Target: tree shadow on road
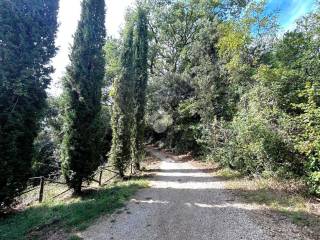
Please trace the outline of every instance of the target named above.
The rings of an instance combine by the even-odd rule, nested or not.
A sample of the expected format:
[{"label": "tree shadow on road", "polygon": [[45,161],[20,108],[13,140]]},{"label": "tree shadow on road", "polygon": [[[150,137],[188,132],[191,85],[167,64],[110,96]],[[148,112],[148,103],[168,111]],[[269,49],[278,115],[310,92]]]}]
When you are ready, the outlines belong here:
[{"label": "tree shadow on road", "polygon": [[83,195],[83,196],[63,201],[48,201],[28,208],[20,213],[12,215],[0,220],[0,239],[8,239],[12,240],[19,239],[46,239],[47,234],[51,234],[59,229],[63,229],[66,231],[70,231],[74,229],[82,230],[89,226],[93,221],[102,215],[112,213],[117,209],[123,207],[126,201],[139,189],[147,186],[146,182],[141,181],[129,181],[124,183],[120,183],[116,186],[99,189]]}]

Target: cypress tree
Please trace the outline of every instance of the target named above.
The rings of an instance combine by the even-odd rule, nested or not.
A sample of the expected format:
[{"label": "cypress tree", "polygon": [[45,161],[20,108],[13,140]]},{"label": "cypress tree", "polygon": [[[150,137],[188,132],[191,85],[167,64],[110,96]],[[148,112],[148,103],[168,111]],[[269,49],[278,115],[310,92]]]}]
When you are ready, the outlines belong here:
[{"label": "cypress tree", "polygon": [[33,142],[37,134],[39,127],[39,122],[46,104],[46,89],[51,81],[50,74],[53,70],[49,60],[55,55],[56,49],[54,43],[57,27],[58,0],[1,0],[0,3],[0,161],[1,165],[0,172],[0,208],[8,206],[13,200],[26,186],[27,180],[31,173],[31,167],[33,148]]},{"label": "cypress tree", "polygon": [[105,27],[105,0],[83,0],[81,4],[82,8],[81,17],[75,35],[70,57],[71,64],[68,68],[64,83],[64,93],[66,99],[64,137],[62,147],[62,169],[68,185],[73,188],[75,194],[80,194],[82,182],[90,179],[90,177],[99,165],[101,154],[100,143],[102,138],[100,130],[101,90],[104,73],[105,62],[103,52],[103,48],[106,34]]},{"label": "cypress tree", "polygon": [[134,122],[132,136],[132,158],[135,164],[135,168],[139,170],[140,168],[140,162],[144,154],[144,134],[145,124],[144,120],[145,108],[145,99],[148,76],[148,34],[147,19],[146,12],[139,6],[137,10],[135,31],[134,36],[134,52],[135,84],[134,94],[135,100],[135,111]]},{"label": "cypress tree", "polygon": [[111,153],[111,160],[119,172],[121,177],[124,177],[125,171],[128,163],[130,163],[131,153],[131,132],[133,113],[134,74],[133,63],[133,27],[131,19],[128,19],[126,25],[120,59],[121,71],[119,78],[115,79],[113,86],[113,92],[112,125],[113,135]]}]

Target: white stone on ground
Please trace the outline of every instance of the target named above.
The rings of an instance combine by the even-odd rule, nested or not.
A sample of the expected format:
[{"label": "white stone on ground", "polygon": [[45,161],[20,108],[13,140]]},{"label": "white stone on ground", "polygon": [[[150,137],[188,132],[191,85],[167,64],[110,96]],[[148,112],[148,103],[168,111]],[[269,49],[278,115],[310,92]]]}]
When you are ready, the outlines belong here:
[{"label": "white stone on ground", "polygon": [[166,157],[163,153],[155,150],[151,150],[154,155],[161,160],[160,169],[155,171],[156,175],[151,181],[151,188],[140,190],[129,202],[122,213],[116,213],[110,216],[106,216],[101,218],[84,232],[80,233],[79,236],[85,239],[100,240],[192,240],[236,240],[240,239],[253,240],[260,240],[277,239],[279,238],[268,236],[269,232],[264,231],[258,223],[253,220],[249,212],[256,209],[247,206],[236,201],[232,194],[227,190],[224,189],[223,181],[216,177],[213,177],[187,162],[175,161],[171,158]]}]

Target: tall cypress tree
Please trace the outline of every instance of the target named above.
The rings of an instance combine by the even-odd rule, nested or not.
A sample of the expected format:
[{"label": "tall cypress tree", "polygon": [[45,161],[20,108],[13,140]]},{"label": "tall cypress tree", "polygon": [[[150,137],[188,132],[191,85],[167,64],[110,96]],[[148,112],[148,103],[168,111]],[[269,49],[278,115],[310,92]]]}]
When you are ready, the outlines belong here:
[{"label": "tall cypress tree", "polygon": [[66,99],[65,117],[64,138],[62,146],[62,156],[63,162],[62,166],[63,172],[69,186],[73,188],[75,194],[80,194],[82,182],[89,179],[98,166],[100,161],[101,154],[100,143],[102,138],[100,131],[101,90],[104,73],[105,62],[103,54],[103,48],[105,41],[106,30],[105,29],[105,0],[83,0],[81,4],[82,8],[81,17],[74,38],[74,42],[70,56],[71,64],[67,69],[67,73],[64,83],[64,91]]},{"label": "tall cypress tree", "polygon": [[51,80],[50,73],[54,72],[49,60],[55,55],[56,49],[54,43],[57,27],[58,0],[1,0],[0,3],[0,161],[1,165],[0,172],[0,208],[8,206],[16,196],[25,188],[28,177],[30,176],[33,147],[33,141],[37,134],[40,119],[42,115],[46,100],[46,89]]},{"label": "tall cypress tree", "polygon": [[128,19],[124,33],[124,37],[120,60],[121,68],[121,73],[119,77],[113,84],[113,97],[112,122],[113,135],[111,153],[111,160],[115,165],[119,172],[121,177],[124,177],[125,171],[128,163],[130,163],[131,153],[131,131],[133,115],[133,106],[134,80],[133,57],[133,30],[132,19]]},{"label": "tall cypress tree", "polygon": [[145,99],[148,76],[148,35],[147,18],[145,10],[139,6],[137,10],[135,31],[134,36],[134,57],[135,79],[135,88],[134,93],[135,101],[135,112],[133,129],[132,136],[132,157],[135,164],[135,168],[139,170],[140,168],[140,162],[144,154],[144,134],[145,124],[144,120],[145,108]]}]

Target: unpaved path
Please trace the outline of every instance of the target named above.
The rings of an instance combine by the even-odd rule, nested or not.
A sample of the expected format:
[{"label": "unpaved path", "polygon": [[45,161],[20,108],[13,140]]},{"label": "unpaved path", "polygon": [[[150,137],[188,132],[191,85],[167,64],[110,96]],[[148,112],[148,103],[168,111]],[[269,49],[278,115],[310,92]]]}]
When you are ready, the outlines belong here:
[{"label": "unpaved path", "polygon": [[151,188],[140,190],[127,205],[123,212],[104,217],[98,220],[96,224],[92,226],[86,231],[78,235],[85,239],[106,240],[205,240],[224,240],[253,239],[257,240],[276,239],[302,239],[291,236],[283,237],[278,237],[271,233],[270,229],[265,231],[252,216],[249,212],[254,210],[247,207],[236,201],[233,195],[228,191],[224,189],[223,181],[218,178],[213,177],[187,162],[177,161],[156,150],[150,150],[157,158],[161,159],[160,169],[155,170],[156,175],[151,181]]}]

